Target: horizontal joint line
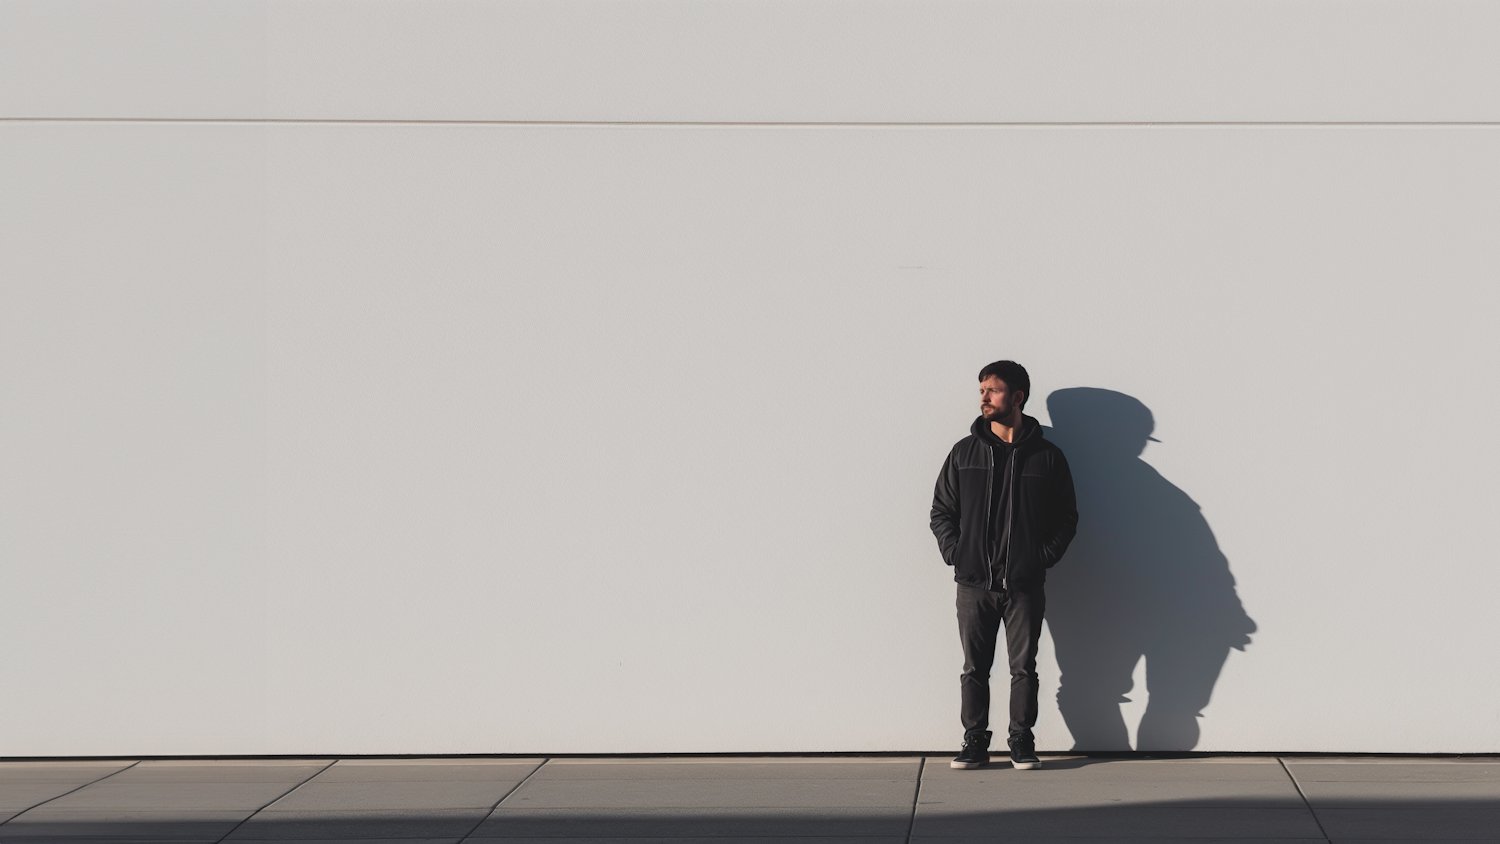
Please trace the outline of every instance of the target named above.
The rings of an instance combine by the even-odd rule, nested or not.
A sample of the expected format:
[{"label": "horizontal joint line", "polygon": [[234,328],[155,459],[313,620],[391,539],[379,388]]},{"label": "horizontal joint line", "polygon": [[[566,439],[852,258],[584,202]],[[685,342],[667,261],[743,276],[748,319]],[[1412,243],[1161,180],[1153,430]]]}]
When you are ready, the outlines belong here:
[{"label": "horizontal joint line", "polygon": [[0,117],[0,123],[147,123],[254,125],[451,125],[541,127],[798,127],[821,128],[844,127],[898,128],[1027,127],[1239,127],[1262,126],[1301,127],[1387,127],[1410,126],[1433,127],[1477,127],[1500,126],[1500,121],[1006,121],[932,122],[821,121],[619,121],[388,119],[287,119],[265,118],[130,118],[108,117]]}]

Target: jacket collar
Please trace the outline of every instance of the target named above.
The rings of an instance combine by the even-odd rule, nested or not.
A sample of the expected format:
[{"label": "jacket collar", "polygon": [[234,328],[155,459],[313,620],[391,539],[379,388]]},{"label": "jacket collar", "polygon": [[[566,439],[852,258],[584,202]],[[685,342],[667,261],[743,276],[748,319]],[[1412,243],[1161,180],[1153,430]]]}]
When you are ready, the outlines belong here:
[{"label": "jacket collar", "polygon": [[[1021,448],[1033,445],[1043,439],[1040,425],[1036,419],[1023,414],[1023,423],[1020,437],[1011,445],[1016,448]],[[987,444],[1001,444],[1002,442],[992,431],[988,423],[981,414],[971,426],[971,433]]]}]

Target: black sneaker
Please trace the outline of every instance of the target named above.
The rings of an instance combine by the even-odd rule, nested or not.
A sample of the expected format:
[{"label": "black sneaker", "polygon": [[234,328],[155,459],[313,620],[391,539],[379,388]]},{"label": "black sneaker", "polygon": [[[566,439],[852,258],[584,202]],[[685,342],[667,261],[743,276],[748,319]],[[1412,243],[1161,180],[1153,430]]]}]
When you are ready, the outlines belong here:
[{"label": "black sneaker", "polygon": [[1027,738],[1014,738],[1009,740],[1010,756],[1014,769],[1023,770],[1038,769],[1042,766],[1034,750],[1034,740]]},{"label": "black sneaker", "polygon": [[950,767],[956,769],[977,769],[989,763],[989,755],[988,750],[992,735],[990,731],[971,731],[965,734],[963,746],[957,757],[950,762]]}]

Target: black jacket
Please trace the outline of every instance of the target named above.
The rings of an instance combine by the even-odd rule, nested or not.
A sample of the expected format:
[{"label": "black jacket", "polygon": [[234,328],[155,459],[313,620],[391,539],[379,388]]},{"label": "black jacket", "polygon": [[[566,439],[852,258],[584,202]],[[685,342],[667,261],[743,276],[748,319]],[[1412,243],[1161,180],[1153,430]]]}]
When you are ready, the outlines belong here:
[{"label": "black jacket", "polygon": [[[1078,518],[1074,488],[1069,466],[1060,448],[1043,438],[1040,424],[1028,416],[1005,465],[995,465],[994,451],[986,441],[988,423],[980,416],[971,428],[972,434],[955,444],[938,478],[931,513],[931,526],[945,562],[954,568],[957,583],[994,590],[1035,588],[1045,582],[1046,570],[1059,561],[1076,533]],[[987,534],[992,508],[1001,508],[997,525],[1009,525],[1008,548],[1002,563],[992,567],[987,550],[991,545]],[[1010,501],[992,501],[995,471],[1010,472]]]}]

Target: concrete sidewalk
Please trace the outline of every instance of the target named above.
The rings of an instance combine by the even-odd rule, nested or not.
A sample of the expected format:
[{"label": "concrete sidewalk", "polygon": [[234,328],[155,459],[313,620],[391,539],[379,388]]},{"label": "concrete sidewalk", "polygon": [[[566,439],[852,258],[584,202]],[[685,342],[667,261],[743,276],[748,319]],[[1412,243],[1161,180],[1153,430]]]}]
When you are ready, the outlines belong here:
[{"label": "concrete sidewalk", "polygon": [[1413,759],[1232,757],[1166,760],[1045,757],[1043,771],[1014,771],[1004,761],[980,771],[953,771],[945,758],[430,759],[86,761],[0,763],[0,842],[124,842],[383,841],[398,844],[539,840],[690,840],[811,844],[815,841],[954,844],[967,842],[1141,839],[1334,842],[1500,840],[1500,759]]}]

